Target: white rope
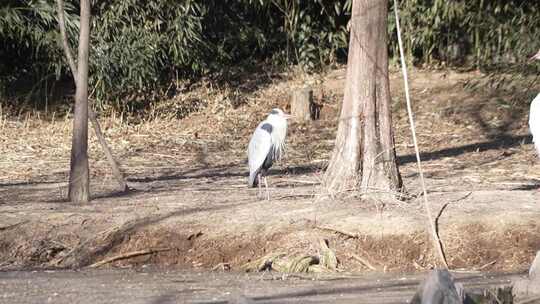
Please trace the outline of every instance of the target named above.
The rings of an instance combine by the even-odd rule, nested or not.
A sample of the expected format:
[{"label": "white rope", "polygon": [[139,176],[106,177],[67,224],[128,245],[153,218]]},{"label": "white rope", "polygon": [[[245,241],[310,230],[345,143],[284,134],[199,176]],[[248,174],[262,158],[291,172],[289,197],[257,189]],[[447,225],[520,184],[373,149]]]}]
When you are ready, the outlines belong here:
[{"label": "white rope", "polygon": [[407,69],[405,59],[401,35],[397,0],[394,0],[394,7],[398,40],[402,72],[403,73],[405,94],[409,121],[414,145],[417,163],[423,195],[425,209],[430,225],[432,236],[441,260],[446,269],[448,269],[447,262],[443,251],[442,244],[438,235],[433,217],[430,210],[423,172],[421,164],[421,160],[417,140],[414,121],[412,111],[409,89]]}]

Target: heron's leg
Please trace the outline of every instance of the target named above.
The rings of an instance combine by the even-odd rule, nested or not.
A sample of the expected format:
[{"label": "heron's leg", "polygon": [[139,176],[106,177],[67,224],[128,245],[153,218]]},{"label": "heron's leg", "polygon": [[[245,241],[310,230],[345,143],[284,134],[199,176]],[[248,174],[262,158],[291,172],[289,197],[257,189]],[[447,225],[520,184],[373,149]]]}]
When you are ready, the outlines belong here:
[{"label": "heron's leg", "polygon": [[259,173],[257,174],[258,184],[258,192],[257,197],[260,198],[262,197],[262,192],[261,177],[261,173]]},{"label": "heron's leg", "polygon": [[265,188],[266,188],[267,200],[270,200],[270,196],[268,188],[267,178],[268,177],[264,176]]}]

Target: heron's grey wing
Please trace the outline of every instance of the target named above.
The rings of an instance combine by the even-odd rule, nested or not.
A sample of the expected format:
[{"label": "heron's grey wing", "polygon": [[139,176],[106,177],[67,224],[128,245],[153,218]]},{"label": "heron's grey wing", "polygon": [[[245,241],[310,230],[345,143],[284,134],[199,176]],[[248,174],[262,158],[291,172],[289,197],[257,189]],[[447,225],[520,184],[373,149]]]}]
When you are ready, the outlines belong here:
[{"label": "heron's grey wing", "polygon": [[539,156],[540,156],[540,94],[538,94],[534,100],[532,102],[530,108],[529,119],[529,123],[530,131],[533,137],[533,139],[534,145]]},{"label": "heron's grey wing", "polygon": [[252,136],[248,146],[248,161],[250,174],[249,183],[250,186],[253,186],[257,175],[266,158],[272,147],[272,141],[270,133],[261,128],[262,122],[255,130]]}]

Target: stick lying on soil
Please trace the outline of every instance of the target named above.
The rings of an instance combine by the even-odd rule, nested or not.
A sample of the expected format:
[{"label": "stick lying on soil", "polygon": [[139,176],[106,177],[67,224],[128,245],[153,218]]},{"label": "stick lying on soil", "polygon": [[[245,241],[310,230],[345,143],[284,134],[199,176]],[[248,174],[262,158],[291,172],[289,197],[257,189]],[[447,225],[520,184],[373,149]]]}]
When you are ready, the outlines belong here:
[{"label": "stick lying on soil", "polygon": [[374,271],[377,271],[377,268],[372,265],[367,259],[363,258],[360,256],[356,254],[352,253],[348,254],[354,259],[370,269]]},{"label": "stick lying on soil", "polygon": [[126,259],[138,256],[151,254],[153,253],[167,251],[171,250],[171,248],[161,248],[159,249],[149,249],[136,251],[123,254],[111,257],[95,263],[90,265],[89,267],[92,268],[100,267],[100,266],[119,260]]},{"label": "stick lying on soil", "polygon": [[325,231],[329,231],[332,232],[346,236],[350,238],[356,239],[360,238],[358,234],[345,231],[339,230],[332,228],[320,226],[316,226],[313,228]]},{"label": "stick lying on soil", "polygon": [[30,221],[22,221],[20,222],[19,222],[15,224],[4,226],[0,226],[0,231],[7,230],[11,229],[26,223]]}]

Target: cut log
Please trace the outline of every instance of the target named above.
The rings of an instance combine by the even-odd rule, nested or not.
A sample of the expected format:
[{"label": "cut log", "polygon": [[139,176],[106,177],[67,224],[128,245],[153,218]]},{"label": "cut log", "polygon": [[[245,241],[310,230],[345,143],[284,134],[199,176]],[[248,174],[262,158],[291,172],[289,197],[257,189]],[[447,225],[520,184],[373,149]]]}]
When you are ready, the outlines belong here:
[{"label": "cut log", "polygon": [[313,100],[313,92],[311,88],[300,88],[292,93],[291,108],[291,113],[298,122],[308,122],[314,119],[313,111],[314,107]]}]

